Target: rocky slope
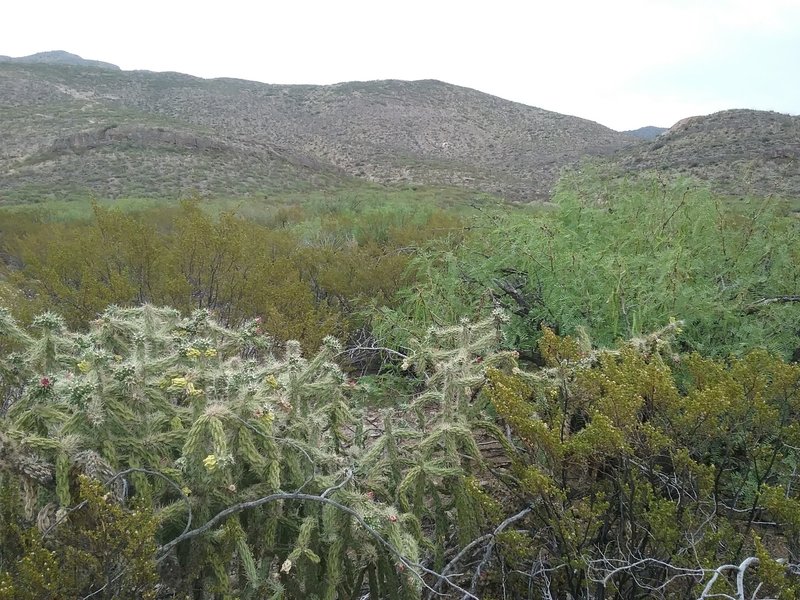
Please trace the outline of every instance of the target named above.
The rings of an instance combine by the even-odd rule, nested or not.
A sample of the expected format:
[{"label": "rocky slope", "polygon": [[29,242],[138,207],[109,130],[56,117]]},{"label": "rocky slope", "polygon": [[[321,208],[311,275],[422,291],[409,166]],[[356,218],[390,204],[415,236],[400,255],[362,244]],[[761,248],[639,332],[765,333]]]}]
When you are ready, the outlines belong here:
[{"label": "rocky slope", "polygon": [[178,197],[194,193],[230,196],[261,195],[280,190],[335,185],[355,179],[386,183],[459,186],[522,201],[546,200],[561,170],[592,157],[627,173],[648,170],[694,176],[731,195],[755,194],[800,197],[800,117],[750,110],[734,110],[683,120],[668,130],[648,126],[632,132],[616,132],[590,121],[511,102],[477,91],[432,80],[354,82],[328,86],[272,85],[233,79],[206,80],[176,73],[130,72],[60,51],[0,62],[0,202],[34,201],[51,197],[108,196]]},{"label": "rocky slope", "polygon": [[736,196],[749,195],[800,198],[800,117],[765,111],[745,110],[728,110],[709,115],[688,118],[679,122],[651,142],[626,149],[615,156],[612,162],[627,171],[657,170],[662,172],[692,176],[708,182],[718,191]]},{"label": "rocky slope", "polygon": [[128,72],[77,66],[0,62],[0,197],[6,201],[35,200],[43,193],[67,196],[71,194],[177,196],[196,190],[202,193],[234,195],[267,193],[272,190],[331,183],[351,177],[380,182],[463,186],[528,202],[547,198],[560,170],[586,156],[606,155],[632,142],[632,138],[590,121],[507,101],[481,92],[436,81],[375,81],[322,86],[286,86],[227,79],[207,80],[174,73]]},{"label": "rocky slope", "polygon": [[21,57],[12,57],[0,55],[0,62],[9,62],[39,64],[66,65],[86,67],[90,67],[119,70],[118,66],[110,63],[94,60],[85,59],[77,55],[63,51],[49,51]]}]

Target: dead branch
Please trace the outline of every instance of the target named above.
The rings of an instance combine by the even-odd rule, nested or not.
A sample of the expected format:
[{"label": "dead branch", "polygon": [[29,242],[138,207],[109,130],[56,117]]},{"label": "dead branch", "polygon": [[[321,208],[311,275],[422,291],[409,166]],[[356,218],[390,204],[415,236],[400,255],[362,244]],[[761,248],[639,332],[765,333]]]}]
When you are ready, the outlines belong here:
[{"label": "dead branch", "polygon": [[767,298],[763,298],[745,307],[744,310],[745,314],[752,314],[764,307],[773,304],[780,303],[782,304],[787,303],[800,302],[800,295],[782,295],[784,296],[779,296]]}]

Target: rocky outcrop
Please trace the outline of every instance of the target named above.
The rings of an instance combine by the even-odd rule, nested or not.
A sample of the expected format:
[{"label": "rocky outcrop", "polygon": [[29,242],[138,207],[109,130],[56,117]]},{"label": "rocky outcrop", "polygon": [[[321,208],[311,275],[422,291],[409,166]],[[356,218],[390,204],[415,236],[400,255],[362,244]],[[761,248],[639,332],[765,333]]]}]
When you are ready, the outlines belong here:
[{"label": "rocky outcrop", "polygon": [[40,154],[47,155],[69,152],[80,154],[102,147],[115,145],[121,147],[128,145],[153,148],[158,147],[204,152],[215,151],[220,152],[233,149],[229,145],[210,137],[198,135],[194,133],[161,128],[110,125],[100,128],[74,133],[57,139]]}]

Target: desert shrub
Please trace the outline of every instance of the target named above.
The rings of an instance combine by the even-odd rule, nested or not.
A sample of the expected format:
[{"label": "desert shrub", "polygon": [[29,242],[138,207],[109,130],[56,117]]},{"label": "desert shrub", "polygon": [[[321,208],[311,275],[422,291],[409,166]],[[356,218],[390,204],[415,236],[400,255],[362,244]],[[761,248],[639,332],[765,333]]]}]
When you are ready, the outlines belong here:
[{"label": "desert shrub", "polygon": [[40,574],[56,568],[64,581],[57,586],[83,596],[120,593],[190,598],[375,598],[496,597],[676,598],[681,597],[794,597],[797,588],[800,494],[796,484],[800,428],[800,368],[760,349],[726,360],[679,353],[680,323],[609,349],[543,329],[538,345],[541,367],[522,366],[515,351],[501,350],[507,317],[499,308],[485,319],[431,328],[421,337],[411,337],[388,374],[351,380],[336,362],[344,349],[331,337],[307,358],[296,341],[278,345],[255,319],[229,328],[201,309],[184,318],[177,310],[146,305],[135,309],[110,307],[84,332],[71,331],[60,317],[47,312],[23,328],[6,312],[0,312],[2,412],[0,416],[0,534],[0,594],[54,594],[54,580]]},{"label": "desert shrub", "polygon": [[[675,324],[654,335],[635,340],[614,351],[596,351],[575,339],[561,338],[546,329],[539,343],[545,365],[536,371],[489,371],[487,392],[500,420],[513,433],[507,442],[508,470],[525,513],[525,527],[498,539],[498,553],[506,564],[489,576],[497,585],[503,572],[503,585],[538,597],[568,593],[573,597],[622,598],[738,597],[769,597],[769,588],[781,598],[795,597],[800,581],[794,564],[798,561],[796,531],[787,516],[796,504],[797,416],[800,409],[800,367],[758,350],[727,362],[692,355],[676,363],[669,347]],[[730,565],[721,577],[714,572],[724,564]]]},{"label": "desert shrub", "polygon": [[[347,336],[367,323],[361,312],[369,306],[391,304],[398,290],[408,281],[407,266],[414,247],[432,236],[441,236],[457,226],[460,218],[433,208],[412,210],[401,205],[356,211],[343,207],[319,214],[309,209],[304,221],[292,222],[306,214],[297,207],[286,216],[277,209],[273,219],[244,218],[228,210],[215,215],[195,201],[186,201],[176,208],[154,208],[128,213],[94,204],[89,220],[52,220],[39,213],[13,214],[0,233],[0,247],[6,259],[5,279],[0,290],[0,299],[7,298],[17,317],[26,322],[43,310],[57,310],[71,327],[83,327],[110,304],[137,305],[147,302],[172,306],[187,314],[195,309],[211,309],[223,323],[234,325],[259,315],[271,334],[282,341],[294,339],[309,347],[317,347],[327,335]],[[26,302],[11,302],[14,297],[24,297]]]},{"label": "desert shrub", "polygon": [[769,199],[730,203],[687,181],[665,183],[654,177],[634,181],[589,179],[577,176],[563,178],[555,194],[555,209],[535,212],[503,211],[477,217],[469,227],[473,233],[457,248],[434,242],[411,263],[413,284],[402,291],[399,308],[384,311],[379,336],[395,345],[403,344],[408,332],[422,331],[431,324],[453,321],[464,314],[488,314],[498,303],[509,310],[513,318],[506,330],[510,346],[537,360],[537,345],[542,325],[573,336],[582,330],[603,346],[657,329],[671,316],[685,321],[682,349],[715,356],[738,355],[760,346],[790,358],[800,344],[796,328],[786,325],[797,321],[800,314],[800,220],[783,214],[781,205]]},{"label": "desert shrub", "polygon": [[126,509],[100,482],[81,476],[77,482],[76,505],[67,510],[48,503],[38,514],[38,527],[25,530],[4,523],[4,543],[19,547],[19,558],[9,564],[10,570],[0,574],[0,597],[4,600],[31,600],[91,597],[110,599],[156,599],[158,577],[155,558],[156,549],[155,534],[157,522],[149,505]]}]

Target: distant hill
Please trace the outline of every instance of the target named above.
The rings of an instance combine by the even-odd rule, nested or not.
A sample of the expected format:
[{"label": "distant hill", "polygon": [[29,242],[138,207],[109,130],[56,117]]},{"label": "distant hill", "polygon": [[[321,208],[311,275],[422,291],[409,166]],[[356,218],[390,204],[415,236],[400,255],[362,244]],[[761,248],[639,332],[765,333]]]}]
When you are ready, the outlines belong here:
[{"label": "distant hill", "polygon": [[692,176],[711,183],[716,190],[732,195],[771,195],[800,198],[800,117],[772,112],[741,109],[725,111],[684,119],[651,142],[631,147],[619,152],[611,161],[627,171],[655,170]]},{"label": "distant hill", "polygon": [[173,198],[195,193],[233,197],[269,194],[276,191],[338,185],[356,179],[390,184],[456,186],[520,201],[547,200],[561,171],[591,156],[626,172],[649,170],[695,176],[732,195],[771,194],[800,197],[800,129],[798,117],[751,110],[734,110],[684,120],[652,139],[640,139],[662,130],[651,126],[624,134],[587,120],[504,100],[478,91],[433,80],[352,82],[326,86],[268,84],[232,79],[207,80],[181,74],[126,70],[59,51],[0,62],[0,203],[34,201],[45,198],[140,196]]},{"label": "distant hill", "polygon": [[634,137],[647,140],[651,140],[668,130],[668,128],[652,126],[646,126],[633,130],[629,130],[622,132]]},{"label": "distant hill", "polygon": [[473,90],[433,80],[353,82],[327,86],[266,84],[232,79],[207,80],[175,73],[134,72],[13,61],[0,64],[0,196],[7,201],[35,200],[44,194],[62,196],[91,193],[104,196],[134,195],[174,197],[196,191],[210,194],[239,195],[268,193],[272,190],[336,183],[353,177],[376,182],[460,186],[526,201],[547,199],[562,167],[575,164],[585,155],[604,156],[632,142],[630,137],[590,121],[512,102]]},{"label": "distant hill", "polygon": [[105,62],[85,59],[77,55],[62,51],[49,51],[22,57],[18,57],[0,56],[0,62],[9,62],[41,64],[64,65],[87,67],[92,67],[117,70],[121,69],[116,65]]}]

